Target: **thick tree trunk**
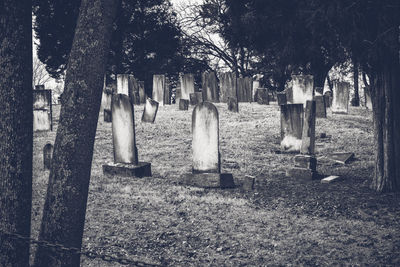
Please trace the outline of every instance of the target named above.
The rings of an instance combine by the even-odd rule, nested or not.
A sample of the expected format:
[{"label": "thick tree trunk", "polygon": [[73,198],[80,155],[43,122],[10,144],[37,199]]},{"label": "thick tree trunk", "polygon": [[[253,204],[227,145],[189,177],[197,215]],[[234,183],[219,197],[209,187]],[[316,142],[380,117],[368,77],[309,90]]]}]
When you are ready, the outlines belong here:
[{"label": "thick tree trunk", "polygon": [[[328,73],[332,66],[330,65],[320,65],[319,67],[315,67],[312,72],[313,77],[314,81],[314,88],[324,91],[323,90],[325,84],[325,80],[328,74]],[[322,93],[321,91],[320,93]]]},{"label": "thick tree trunk", "polygon": [[400,109],[397,107],[400,102],[400,66],[396,56],[390,55],[385,57],[381,66],[379,66],[376,76],[373,80],[375,85],[371,81],[371,95],[373,108],[375,135],[375,171],[373,181],[371,187],[378,192],[385,192],[400,191]]},{"label": "thick tree trunk", "polygon": [[354,96],[351,102],[352,106],[358,106],[360,105],[359,88],[359,65],[357,59],[353,59],[353,72],[354,90]]},{"label": "thick tree trunk", "polygon": [[[81,6],[73,44],[69,58],[59,125],[55,142],[53,158],[39,239],[81,249],[82,241],[93,151],[93,147],[100,106],[105,68],[112,30],[113,21],[119,1],[111,0],[82,0]],[[39,246],[35,259],[35,266],[41,267],[52,266],[80,266],[80,256],[75,254],[59,252]]]},{"label": "thick tree trunk", "polygon": [[32,31],[31,2],[24,0],[20,1],[10,0],[0,1],[0,116],[0,220],[0,266],[28,266],[29,258],[29,244],[24,241],[9,238],[2,232],[16,233],[29,237],[30,231],[32,188],[32,137],[33,125],[32,88]]}]

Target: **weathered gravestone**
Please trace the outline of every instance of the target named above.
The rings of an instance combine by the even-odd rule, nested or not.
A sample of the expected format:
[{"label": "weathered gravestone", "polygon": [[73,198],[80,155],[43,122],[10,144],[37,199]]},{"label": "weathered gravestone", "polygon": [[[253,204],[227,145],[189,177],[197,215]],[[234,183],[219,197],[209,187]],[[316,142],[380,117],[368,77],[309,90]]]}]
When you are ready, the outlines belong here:
[{"label": "weathered gravestone", "polygon": [[179,110],[188,110],[189,102],[189,100],[184,99],[180,99],[179,102]]},{"label": "weathered gravestone", "polygon": [[146,100],[145,86],[144,81],[138,81],[139,96],[140,104],[145,104]]},{"label": "weathered gravestone", "polygon": [[103,90],[102,102],[103,114],[104,118],[104,122],[111,122],[112,120],[111,109],[112,97],[113,93],[112,88],[109,87],[105,87]]},{"label": "weathered gravestone", "polygon": [[260,81],[263,77],[263,75],[262,74],[257,74],[252,77],[253,78],[252,85],[252,101],[256,102],[257,100],[257,89],[262,87],[260,85]]},{"label": "weathered gravestone", "polygon": [[331,109],[333,113],[347,114],[348,112],[349,100],[350,84],[347,82],[334,82],[333,91],[333,96]]},{"label": "weathered gravestone", "polygon": [[136,105],[140,105],[139,85],[138,81],[133,75],[129,75],[129,96],[131,100],[132,103]]},{"label": "weathered gravestone", "polygon": [[286,105],[287,103],[287,95],[285,91],[283,92],[278,92],[277,95],[277,99],[278,105]]},{"label": "weathered gravestone", "polygon": [[152,98],[147,98],[142,117],[142,121],[145,122],[147,122],[154,123],[158,109],[159,103],[154,100],[150,99]]},{"label": "weathered gravestone", "polygon": [[213,72],[203,72],[202,75],[202,87],[203,101],[215,102],[219,102],[219,93],[218,82],[216,74],[212,71]]},{"label": "weathered gravestone", "polygon": [[296,155],[294,158],[294,168],[289,168],[285,171],[287,176],[305,180],[310,180],[318,178],[318,174],[316,170],[317,160],[314,155],[315,153],[315,132],[316,110],[316,105],[315,101],[306,101],[306,107],[304,113],[304,118],[302,135],[301,150],[300,148],[301,155]]},{"label": "weathered gravestone", "polygon": [[238,98],[232,97],[228,97],[228,110],[234,112],[239,112],[239,105],[237,99]]},{"label": "weathered gravestone", "polygon": [[327,91],[324,93],[324,97],[325,103],[327,108],[330,108],[332,105],[332,93],[331,91]]},{"label": "weathered gravestone", "polygon": [[192,116],[192,135],[193,133],[192,145],[193,159],[192,174],[188,174],[183,177],[183,183],[194,186],[210,188],[227,188],[234,187],[233,174],[221,173],[221,165],[219,149],[219,121],[217,108],[211,103],[207,102],[204,102],[199,104],[194,108]]},{"label": "weathered gravestone", "polygon": [[131,102],[129,96],[122,94],[117,94],[113,96],[112,103],[112,131],[113,141],[114,163],[107,164],[103,165],[103,172],[109,174],[125,176],[134,176],[138,177],[151,176],[151,167],[150,163],[142,162],[138,162],[138,152],[136,146],[135,129],[133,104]]},{"label": "weathered gravestone", "polygon": [[264,88],[258,88],[257,91],[256,95],[257,99],[257,103],[261,105],[269,105],[269,100],[268,89]]},{"label": "weathered gravestone", "polygon": [[281,148],[283,151],[294,152],[300,152],[302,141],[303,121],[304,111],[303,104],[287,104],[285,105],[281,105]]},{"label": "weathered gravestone", "polygon": [[53,145],[49,143],[48,143],[44,146],[43,151],[43,157],[44,169],[50,170],[51,168],[52,157],[53,151]]},{"label": "weathered gravestone", "polygon": [[228,98],[231,97],[237,98],[237,81],[236,76],[234,73],[230,72],[225,72],[227,73],[221,73],[220,76],[220,93],[219,100],[222,102],[226,103],[228,102]]},{"label": "weathered gravestone", "polygon": [[159,103],[159,105],[163,106],[165,104],[171,104],[168,100],[169,96],[169,86],[167,85],[167,81],[165,75],[153,75],[153,92],[152,99]]},{"label": "weathered gravestone", "polygon": [[313,76],[311,75],[292,75],[292,103],[294,104],[301,103],[305,106],[307,100],[313,100]]},{"label": "weathered gravestone", "polygon": [[52,131],[52,103],[51,90],[33,90],[33,131]]},{"label": "weathered gravestone", "polygon": [[195,92],[194,85],[194,75],[192,74],[184,74],[180,76],[180,99],[189,100],[190,100],[190,94]]},{"label": "weathered gravestone", "polygon": [[117,77],[117,83],[116,94],[123,94],[129,96],[129,74],[118,74]]},{"label": "weathered gravestone", "polygon": [[196,93],[192,93],[189,95],[190,99],[190,105],[195,105],[199,104],[203,102],[203,96],[202,92],[194,92]]},{"label": "weathered gravestone", "polygon": [[314,99],[316,103],[316,117],[319,118],[326,118],[327,116],[325,100],[325,97],[322,95],[315,95]]},{"label": "weathered gravestone", "polygon": [[366,87],[364,87],[364,94],[365,102],[365,106],[368,110],[372,110],[372,102],[371,98],[370,89]]},{"label": "weathered gravestone", "polygon": [[237,88],[238,102],[252,102],[252,79],[249,77],[240,77],[242,78],[237,78]]}]

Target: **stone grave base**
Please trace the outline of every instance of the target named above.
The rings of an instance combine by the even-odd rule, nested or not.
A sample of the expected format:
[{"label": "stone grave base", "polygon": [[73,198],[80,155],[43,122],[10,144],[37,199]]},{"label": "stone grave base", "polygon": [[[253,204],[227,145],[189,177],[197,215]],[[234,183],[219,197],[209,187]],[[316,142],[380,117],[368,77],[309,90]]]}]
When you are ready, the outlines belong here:
[{"label": "stone grave base", "polygon": [[294,168],[288,168],[286,171],[286,176],[288,177],[292,177],[296,179],[305,180],[313,180],[320,179],[320,175],[315,171],[310,169],[297,167],[292,167]]},{"label": "stone grave base", "polygon": [[233,175],[229,173],[196,173],[194,174],[190,173],[192,174],[187,174],[182,177],[182,179],[181,183],[186,185],[199,187],[206,188],[234,188],[235,186],[233,178]]},{"label": "stone grave base", "polygon": [[124,163],[111,163],[103,165],[103,173],[106,174],[123,176],[128,177],[140,177],[138,178],[152,176],[151,171],[151,163],[143,162],[139,162],[137,165]]}]

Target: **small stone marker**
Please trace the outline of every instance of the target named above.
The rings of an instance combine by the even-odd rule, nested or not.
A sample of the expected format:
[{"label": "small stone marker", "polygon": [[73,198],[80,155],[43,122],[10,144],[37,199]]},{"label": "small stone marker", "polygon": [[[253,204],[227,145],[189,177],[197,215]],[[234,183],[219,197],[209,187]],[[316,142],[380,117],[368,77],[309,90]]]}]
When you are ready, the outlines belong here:
[{"label": "small stone marker", "polygon": [[311,100],[313,101],[307,101],[306,103],[306,107],[304,113],[304,118],[302,136],[302,141],[301,148],[300,152],[303,154],[312,155],[315,153],[315,123],[316,119],[315,117],[316,109],[316,105],[315,101]]},{"label": "small stone marker", "polygon": [[285,105],[281,105],[281,149],[285,151],[292,152],[300,152],[302,142],[303,120],[303,104],[287,104]]},{"label": "small stone marker", "polygon": [[244,178],[242,186],[243,190],[248,191],[254,190],[255,181],[255,177],[254,176],[246,175],[245,174],[245,178]]},{"label": "small stone marker", "polygon": [[232,97],[228,97],[228,110],[234,112],[239,112],[239,105],[237,99],[238,98]]},{"label": "small stone marker", "polygon": [[150,99],[152,98],[147,98],[142,117],[142,122],[147,122],[154,123],[158,109],[159,103],[154,100]]},{"label": "small stone marker", "polygon": [[286,92],[278,92],[277,95],[277,99],[278,105],[286,105],[287,103],[287,97]]},{"label": "small stone marker", "polygon": [[314,99],[316,103],[316,118],[326,118],[327,116],[325,100],[325,97],[322,95],[316,95],[314,98]]},{"label": "small stone marker", "polygon": [[221,173],[221,168],[219,148],[219,121],[217,108],[212,103],[206,102],[202,102],[194,108],[192,116],[192,135],[193,133],[192,145],[193,159],[192,174],[183,175],[183,183],[194,186],[209,188],[227,188],[234,187],[233,174]]},{"label": "small stone marker", "polygon": [[53,151],[53,145],[49,143],[48,143],[44,146],[43,151],[43,157],[44,169],[50,170],[51,168],[52,157]]},{"label": "small stone marker", "polygon": [[203,102],[203,97],[202,92],[194,92],[196,93],[192,93],[188,96],[190,96],[190,105],[195,105],[199,104]]},{"label": "small stone marker", "polygon": [[331,183],[339,180],[340,176],[328,176],[328,177],[321,179],[321,183]]},{"label": "small stone marker", "polygon": [[258,88],[256,92],[257,103],[261,105],[269,105],[269,99],[268,90],[265,88]]},{"label": "small stone marker", "polygon": [[293,99],[292,103],[294,104],[297,103],[301,103],[305,106],[307,100],[312,100],[313,98],[313,76],[311,75],[292,75],[292,85]]},{"label": "small stone marker", "polygon": [[180,99],[179,102],[179,110],[188,110],[189,102],[189,100],[184,99]]},{"label": "small stone marker", "polygon": [[114,161],[113,163],[103,165],[103,172],[106,174],[126,176],[134,176],[138,177],[151,176],[151,164],[149,163],[138,161],[138,152],[136,146],[134,114],[133,106],[128,95],[122,94],[117,94],[113,96],[112,103],[112,133],[113,139]]},{"label": "small stone marker", "polygon": [[333,95],[332,104],[331,108],[333,113],[346,114],[348,113],[349,100],[350,84],[347,82],[335,82],[334,84],[333,91]]}]

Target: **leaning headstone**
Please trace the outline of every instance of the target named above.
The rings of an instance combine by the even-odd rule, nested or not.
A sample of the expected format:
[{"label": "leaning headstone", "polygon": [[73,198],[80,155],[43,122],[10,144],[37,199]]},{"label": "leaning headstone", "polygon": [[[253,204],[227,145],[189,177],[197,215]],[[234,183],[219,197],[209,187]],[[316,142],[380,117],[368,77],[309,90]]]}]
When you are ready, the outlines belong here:
[{"label": "leaning headstone", "polygon": [[51,168],[52,157],[53,151],[53,145],[49,143],[48,143],[44,146],[43,151],[43,157],[44,169],[50,170]]},{"label": "leaning headstone", "polygon": [[221,73],[220,76],[220,94],[219,98],[221,102],[227,103],[228,101],[228,97],[232,97],[237,98],[237,81],[236,76],[234,73],[230,72],[225,72],[227,73]]},{"label": "leaning headstone", "polygon": [[286,105],[287,103],[287,95],[285,91],[283,92],[278,92],[277,95],[277,99],[278,105]]},{"label": "leaning headstone", "polygon": [[302,142],[303,120],[304,113],[303,110],[303,104],[287,104],[285,105],[281,105],[281,148],[283,151],[294,152],[300,152]]},{"label": "leaning headstone", "polygon": [[211,71],[213,72],[203,72],[202,77],[202,87],[203,101],[215,102],[219,102],[219,91],[217,78],[215,72]]},{"label": "leaning headstone", "polygon": [[180,99],[179,102],[179,110],[188,110],[189,102],[189,100],[184,99]]},{"label": "leaning headstone", "polygon": [[190,99],[190,105],[195,105],[199,104],[203,102],[203,97],[202,92],[194,92],[196,93],[192,93],[189,95]]},{"label": "leaning headstone", "polygon": [[300,152],[303,154],[312,155],[315,153],[315,133],[316,111],[316,102],[312,100],[313,101],[308,101],[306,102],[306,106],[304,112],[304,120],[303,124],[302,141],[301,148]]},{"label": "leaning headstone", "polygon": [[180,98],[181,99],[189,100],[190,98],[190,94],[195,92],[194,87],[194,75],[192,74],[184,74],[180,76],[180,87],[181,91],[179,92],[181,93]]},{"label": "leaning headstone", "polygon": [[51,90],[33,90],[33,131],[52,131],[52,103]]},{"label": "leaning headstone", "polygon": [[292,75],[292,90],[293,96],[292,103],[294,104],[301,103],[305,106],[307,100],[313,100],[313,76],[311,75]]},{"label": "leaning headstone", "polygon": [[150,98],[147,98],[142,117],[142,122],[147,122],[154,123],[158,109],[159,103],[154,100]]},{"label": "leaning headstone", "polygon": [[228,97],[228,110],[234,112],[239,112],[239,105],[237,99],[238,98],[232,97]]},{"label": "leaning headstone", "polygon": [[206,102],[202,102],[194,108],[192,116],[192,145],[193,159],[192,174],[188,174],[183,177],[183,183],[194,186],[209,188],[227,188],[234,187],[233,174],[221,173],[221,168],[219,148],[219,121],[217,108],[212,103]]},{"label": "leaning headstone", "polygon": [[145,104],[146,100],[146,96],[145,89],[144,81],[138,81],[139,93],[140,104]]},{"label": "leaning headstone", "polygon": [[152,99],[159,103],[160,106],[164,105],[164,97],[166,84],[166,80],[165,75],[153,75],[153,90]]},{"label": "leaning headstone", "polygon": [[333,113],[348,114],[349,98],[350,84],[347,82],[335,82],[333,88],[333,95],[332,104],[331,108]]},{"label": "leaning headstone", "polygon": [[261,105],[269,105],[269,99],[268,90],[265,88],[258,88],[257,91],[256,95],[257,97],[257,103]]},{"label": "leaning headstone", "polygon": [[103,165],[103,172],[106,174],[126,176],[134,176],[138,177],[151,176],[151,167],[150,163],[142,162],[138,162],[138,152],[136,146],[134,114],[133,106],[128,95],[122,94],[117,94],[113,96],[112,103],[112,133],[113,139],[114,161],[115,162]]},{"label": "leaning headstone", "polygon": [[325,97],[322,95],[315,95],[314,99],[316,103],[316,117],[319,118],[326,118],[327,116],[325,100]]}]

